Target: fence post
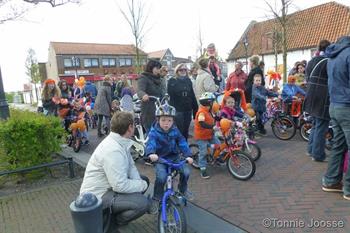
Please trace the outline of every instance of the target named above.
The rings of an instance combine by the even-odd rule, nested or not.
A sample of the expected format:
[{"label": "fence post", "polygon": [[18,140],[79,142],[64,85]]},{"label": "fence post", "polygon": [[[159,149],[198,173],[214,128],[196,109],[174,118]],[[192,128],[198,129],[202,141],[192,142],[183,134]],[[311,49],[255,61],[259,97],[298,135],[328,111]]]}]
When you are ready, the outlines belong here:
[{"label": "fence post", "polygon": [[70,178],[74,178],[75,177],[74,168],[73,159],[74,158],[70,157],[66,159],[68,159],[68,164],[69,168]]}]

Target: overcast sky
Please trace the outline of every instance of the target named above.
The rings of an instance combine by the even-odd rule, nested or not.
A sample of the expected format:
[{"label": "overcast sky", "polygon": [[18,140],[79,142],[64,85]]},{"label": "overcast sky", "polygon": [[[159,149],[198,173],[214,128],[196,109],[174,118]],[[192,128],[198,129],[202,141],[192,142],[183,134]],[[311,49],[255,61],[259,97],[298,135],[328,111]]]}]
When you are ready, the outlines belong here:
[{"label": "overcast sky", "polygon": [[[69,4],[52,9],[49,4],[40,4],[36,6],[29,6],[32,8],[22,20],[13,21],[0,25],[0,63],[4,84],[5,91],[23,90],[23,83],[28,82],[24,66],[28,48],[34,48],[39,62],[47,62],[49,41],[106,43],[129,44],[133,43],[133,38],[128,25],[118,9],[117,1],[125,9],[126,0],[81,0],[81,4]],[[205,46],[211,43],[215,43],[220,56],[225,59],[251,20],[264,21],[270,13],[264,0],[246,0],[242,1],[226,0],[143,0],[149,9],[149,17],[147,23],[148,30],[143,50],[149,52],[169,48],[176,57],[195,57],[198,40],[199,24],[201,27],[203,40]],[[291,12],[328,2],[330,0],[294,0]],[[350,6],[350,0],[337,0],[337,2]],[[6,13],[4,9],[0,9],[0,16]],[[273,4],[275,0],[267,0]]]}]

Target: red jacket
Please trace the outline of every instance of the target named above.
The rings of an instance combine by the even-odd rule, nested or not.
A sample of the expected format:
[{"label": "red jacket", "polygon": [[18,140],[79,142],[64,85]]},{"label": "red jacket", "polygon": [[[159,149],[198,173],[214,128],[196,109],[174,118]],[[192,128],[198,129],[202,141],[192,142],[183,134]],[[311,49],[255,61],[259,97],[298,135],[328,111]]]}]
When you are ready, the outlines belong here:
[{"label": "red jacket", "polygon": [[244,85],[246,78],[247,80],[247,74],[243,71],[239,72],[236,70],[230,74],[227,80],[226,86],[226,90],[234,89],[237,88],[243,90],[245,90],[245,83]]}]

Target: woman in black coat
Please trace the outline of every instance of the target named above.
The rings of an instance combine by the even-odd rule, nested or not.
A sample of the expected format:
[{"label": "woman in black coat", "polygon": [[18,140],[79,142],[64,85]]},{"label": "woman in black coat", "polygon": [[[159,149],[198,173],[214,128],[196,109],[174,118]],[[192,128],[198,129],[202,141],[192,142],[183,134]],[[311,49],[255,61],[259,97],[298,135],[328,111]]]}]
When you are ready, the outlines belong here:
[{"label": "woman in black coat", "polygon": [[185,64],[179,64],[175,69],[175,77],[171,78],[168,82],[168,93],[170,97],[170,105],[174,106],[176,110],[176,114],[175,121],[177,126],[184,137],[188,140],[188,133],[190,124],[192,119],[192,115],[196,113],[198,109],[197,101],[194,93],[191,80],[188,76],[188,72],[187,68]]},{"label": "woman in black coat", "polygon": [[253,55],[249,60],[251,69],[248,75],[248,77],[246,81],[245,82],[245,95],[246,101],[247,103],[251,103],[252,91],[252,87],[254,79],[254,75],[259,74],[261,75],[262,79],[262,81],[261,86],[265,86],[265,80],[263,72],[259,65],[259,56],[255,55]]},{"label": "woman in black coat", "polygon": [[164,93],[163,86],[160,77],[160,69],[162,65],[159,61],[149,60],[146,66],[144,72],[140,76],[137,83],[138,87],[137,93],[138,97],[142,100],[141,105],[141,119],[143,126],[148,133],[155,119],[155,109],[156,111],[155,101],[149,98],[149,96],[154,96],[162,98],[162,93]]}]

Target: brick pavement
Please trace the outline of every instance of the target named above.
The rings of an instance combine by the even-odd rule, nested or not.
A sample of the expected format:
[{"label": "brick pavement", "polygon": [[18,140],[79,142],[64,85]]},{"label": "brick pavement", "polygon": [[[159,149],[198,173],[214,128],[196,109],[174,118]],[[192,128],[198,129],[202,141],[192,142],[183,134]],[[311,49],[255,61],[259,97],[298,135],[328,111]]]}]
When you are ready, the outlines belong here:
[{"label": "brick pavement", "polygon": [[[5,196],[0,198],[0,233],[75,233],[74,228],[69,209],[69,204],[75,199],[81,185],[82,179],[77,179],[57,185],[49,186],[27,192]],[[147,215],[147,214],[119,229],[120,233],[152,233],[156,232],[157,217],[154,215]],[[188,229],[188,233],[195,233],[192,229]]]},{"label": "brick pavement", "polygon": [[[203,180],[196,169],[192,169],[189,188],[197,195],[194,203],[235,225],[250,232],[350,232],[350,202],[345,200],[340,193],[326,193],[321,190],[321,178],[325,171],[327,163],[313,162],[305,153],[306,143],[297,134],[291,141],[282,141],[275,138],[269,129],[268,136],[258,140],[258,144],[262,147],[263,155],[256,163],[257,169],[254,177],[248,181],[240,181],[233,178],[229,173],[226,167],[210,167],[210,172],[212,176],[209,180]],[[283,224],[308,225],[311,219],[343,221],[344,226],[339,228],[297,227],[265,228],[261,222],[266,218],[275,219],[277,225],[277,220],[294,220]],[[148,166],[140,164],[138,168],[144,173],[153,178],[153,171]]]}]

